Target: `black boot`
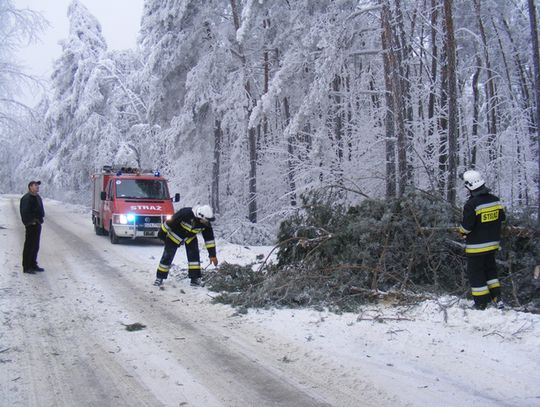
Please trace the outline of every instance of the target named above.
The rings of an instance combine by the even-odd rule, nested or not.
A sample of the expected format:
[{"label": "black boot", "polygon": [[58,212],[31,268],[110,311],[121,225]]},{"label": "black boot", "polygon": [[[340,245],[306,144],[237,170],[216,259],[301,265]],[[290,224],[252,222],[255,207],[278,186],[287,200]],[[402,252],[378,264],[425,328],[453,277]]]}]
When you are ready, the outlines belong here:
[{"label": "black boot", "polygon": [[475,303],[474,305],[474,309],[479,310],[485,310],[487,306],[487,304],[485,303]]}]

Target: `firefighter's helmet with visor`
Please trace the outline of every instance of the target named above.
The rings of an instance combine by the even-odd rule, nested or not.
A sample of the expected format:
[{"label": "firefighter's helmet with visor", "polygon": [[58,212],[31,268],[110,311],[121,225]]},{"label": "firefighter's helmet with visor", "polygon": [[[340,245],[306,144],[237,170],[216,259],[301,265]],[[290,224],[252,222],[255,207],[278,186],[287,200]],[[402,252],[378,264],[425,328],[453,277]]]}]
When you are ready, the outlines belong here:
[{"label": "firefighter's helmet with visor", "polygon": [[200,205],[198,206],[194,206],[192,210],[196,218],[210,222],[215,220],[215,219],[212,208],[208,205]]},{"label": "firefighter's helmet with visor", "polygon": [[482,176],[479,171],[473,170],[467,170],[463,175],[464,185],[465,183],[466,188],[470,190],[471,191],[475,190],[479,188],[485,184],[485,182]]}]

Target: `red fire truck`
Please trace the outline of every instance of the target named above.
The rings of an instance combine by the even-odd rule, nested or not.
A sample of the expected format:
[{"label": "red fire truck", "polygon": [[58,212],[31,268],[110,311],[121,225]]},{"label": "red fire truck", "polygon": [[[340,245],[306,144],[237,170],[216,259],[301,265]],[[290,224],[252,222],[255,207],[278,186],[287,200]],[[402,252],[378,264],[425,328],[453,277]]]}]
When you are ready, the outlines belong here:
[{"label": "red fire truck", "polygon": [[[111,242],[116,245],[121,238],[156,237],[161,227],[161,223],[170,218],[174,213],[173,201],[170,197],[167,182],[158,172],[148,171],[142,171],[138,168],[126,167],[104,166],[101,172],[92,175],[93,187],[92,221],[97,235],[109,235]],[[178,202],[181,196],[177,193],[174,198],[174,202]]]}]

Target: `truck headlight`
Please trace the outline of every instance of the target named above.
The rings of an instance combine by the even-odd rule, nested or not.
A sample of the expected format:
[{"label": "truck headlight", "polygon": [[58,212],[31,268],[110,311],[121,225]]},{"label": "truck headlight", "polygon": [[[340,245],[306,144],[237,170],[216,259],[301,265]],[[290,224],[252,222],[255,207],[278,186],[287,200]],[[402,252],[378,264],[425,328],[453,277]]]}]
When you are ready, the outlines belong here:
[{"label": "truck headlight", "polygon": [[129,223],[135,223],[136,218],[136,214],[117,214],[113,216],[113,223],[115,223],[125,225]]}]

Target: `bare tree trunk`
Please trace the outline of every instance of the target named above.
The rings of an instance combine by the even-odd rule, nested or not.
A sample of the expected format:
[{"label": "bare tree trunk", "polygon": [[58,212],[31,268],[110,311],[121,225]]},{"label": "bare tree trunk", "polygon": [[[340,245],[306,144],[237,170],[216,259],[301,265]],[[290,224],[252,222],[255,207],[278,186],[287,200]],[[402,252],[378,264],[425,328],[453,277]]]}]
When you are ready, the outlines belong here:
[{"label": "bare tree trunk", "polygon": [[[503,43],[496,23],[492,16],[491,21],[499,47],[503,63],[508,91],[508,97],[512,104],[512,110],[517,110],[521,108],[522,104],[519,100],[514,88],[511,73],[511,69],[506,55],[507,53]],[[516,180],[512,175],[511,196],[513,202],[514,189],[517,189],[518,203],[523,206],[524,194],[526,190],[526,171],[523,171],[521,164],[521,158],[522,152],[520,136],[515,136],[516,146],[516,157],[515,164],[511,170],[516,172]],[[517,118],[519,121],[521,118]]]},{"label": "bare tree trunk", "polygon": [[[263,94],[267,94],[269,89],[270,64],[269,61],[269,52],[265,45],[263,52],[263,70],[264,74],[263,79],[264,83],[263,84]],[[268,119],[265,113],[262,118],[263,128],[263,133],[264,137],[263,138],[264,142],[268,142]],[[271,25],[269,18],[263,20],[263,30],[269,29]]]},{"label": "bare tree trunk", "polygon": [[[465,166],[469,165],[469,159],[467,155],[463,154],[465,150],[460,147],[467,142],[466,136],[468,132],[467,127],[467,122],[462,118],[466,118],[469,113],[469,111],[458,99],[457,103],[457,146],[456,150],[457,158],[457,169],[461,165]],[[457,95],[463,95],[465,92],[467,81],[466,79],[457,77]],[[456,59],[458,53],[456,49]],[[457,179],[459,179],[459,174],[457,174]]]},{"label": "bare tree trunk", "polygon": [[525,72],[525,67],[519,56],[519,52],[517,48],[509,26],[507,20],[503,19],[505,30],[512,45],[512,51],[514,62],[517,71],[519,76],[520,81],[520,85],[522,108],[524,111],[528,112],[529,116],[529,134],[533,135],[536,131],[536,125],[535,114],[531,108],[531,100],[530,95],[529,88],[527,84],[527,76]]},{"label": "bare tree trunk", "polygon": [[[257,223],[257,136],[255,128],[248,128],[248,139],[249,163],[249,181],[248,185],[249,190],[248,199],[248,219],[253,223]],[[247,62],[242,44],[238,44],[239,54],[244,72],[244,87],[247,98],[247,110],[246,114],[248,123],[254,106],[255,100],[251,92],[252,87],[251,86],[247,70]],[[240,23],[236,0],[230,0],[235,30],[238,31],[240,27]]]},{"label": "bare tree trunk", "polygon": [[535,119],[538,147],[537,155],[538,163],[538,170],[539,170],[537,179],[538,185],[538,197],[537,206],[538,204],[537,222],[540,226],[540,57],[538,35],[537,12],[535,2],[534,0],[528,0],[528,6],[530,25],[533,62],[535,90],[536,108],[536,121]]},{"label": "bare tree trunk", "polygon": [[477,144],[478,136],[479,114],[479,92],[478,85],[481,68],[481,62],[478,56],[476,60],[477,66],[475,72],[472,79],[473,103],[473,115],[472,122],[471,141],[472,147],[470,159],[470,167],[475,169],[477,158]]},{"label": "bare tree trunk", "polygon": [[219,187],[220,171],[221,149],[222,137],[223,135],[221,127],[221,121],[217,119],[215,120],[214,135],[214,156],[212,172],[211,204],[215,212],[218,213],[220,212]]},{"label": "bare tree trunk", "polygon": [[385,92],[386,107],[385,116],[385,126],[386,174],[386,198],[396,197],[396,163],[395,140],[394,115],[393,80],[392,79],[392,52],[391,48],[392,40],[392,33],[390,23],[390,12],[388,2],[383,0],[382,5],[381,21],[382,25],[382,37],[383,59],[384,70]]},{"label": "bare tree trunk", "polygon": [[332,83],[334,106],[332,117],[333,117],[333,136],[336,158],[333,159],[332,172],[336,182],[339,186],[343,184],[343,177],[342,162],[344,153],[343,138],[344,138],[343,131],[343,112],[341,92],[342,92],[342,77],[336,74]]},{"label": "bare tree trunk", "polygon": [[488,48],[487,38],[481,14],[481,0],[474,0],[477,21],[482,41],[486,70],[487,79],[486,84],[487,118],[489,158],[491,162],[495,161],[497,157],[497,153],[495,147],[495,140],[497,132],[497,97],[495,89],[495,79],[492,71]]},{"label": "bare tree trunk", "polygon": [[[389,17],[389,29],[392,34],[392,40],[390,48],[391,51],[392,73],[394,107],[394,115],[397,134],[397,148],[398,170],[398,195],[401,196],[404,192],[408,182],[407,153],[408,146],[405,122],[405,117],[407,109],[408,99],[405,92],[404,77],[402,73],[403,58],[403,54],[398,50],[399,46],[399,40],[390,23]],[[401,18],[400,2],[396,1],[396,17],[398,24]],[[402,43],[401,48],[406,47]]]},{"label": "bare tree trunk", "polygon": [[[402,158],[406,161],[402,163],[403,171],[402,175],[403,179],[401,191],[403,192],[406,186],[412,182],[413,176],[413,166],[408,164],[410,149],[415,136],[411,125],[413,121],[413,105],[411,102],[411,85],[410,81],[411,73],[411,66],[409,59],[411,56],[411,46],[406,35],[403,18],[403,12],[401,4],[401,0],[395,0],[396,17],[399,36],[396,35],[396,42],[399,46],[400,52],[398,54],[399,58],[398,67],[400,86],[400,97],[402,109],[401,118],[402,116],[403,142],[404,155]],[[416,22],[416,7],[410,18],[411,25],[410,32],[414,33]]]},{"label": "bare tree trunk", "polygon": [[393,77],[394,87],[394,112],[397,113],[396,119],[397,137],[398,176],[398,194],[401,196],[404,192],[408,182],[407,153],[407,147],[408,147],[404,114],[404,109],[396,103],[400,100],[405,102],[403,98],[403,90],[401,84],[401,78],[399,77],[399,73],[395,66],[393,71],[394,73]]},{"label": "bare tree trunk", "polygon": [[457,103],[456,70],[456,51],[454,35],[452,6],[453,0],[444,0],[445,25],[446,27],[445,34],[445,38],[448,67],[448,170],[447,193],[447,198],[450,203],[454,205],[456,198],[457,159]]},{"label": "bare tree trunk", "polygon": [[[290,135],[287,140],[287,145],[288,157],[287,161],[288,177],[290,192],[290,200],[291,206],[295,207],[297,205],[296,190],[295,177],[296,173],[295,168],[293,163],[294,155],[294,139],[292,135]],[[283,100],[284,112],[285,114],[286,126],[288,126],[290,122],[290,112],[288,99],[286,96]]]},{"label": "bare tree trunk", "polygon": [[441,55],[441,84],[440,107],[440,111],[437,122],[439,134],[439,158],[438,181],[438,190],[443,197],[446,187],[446,183],[448,167],[448,98],[448,76],[447,51],[445,47]]},{"label": "bare tree trunk", "polygon": [[435,118],[435,110],[436,98],[435,89],[437,80],[438,58],[437,35],[436,25],[438,18],[438,7],[435,0],[431,0],[431,48],[432,46],[431,55],[432,55],[431,62],[431,80],[429,97],[428,102],[428,132],[427,136],[428,140],[427,147],[427,153],[429,158],[433,158],[435,153],[434,143],[432,139],[436,125]]},{"label": "bare tree trunk", "polygon": [[[389,150],[390,148],[395,149],[394,138],[396,138],[397,144],[397,194],[402,196],[408,183],[407,154],[407,150],[408,146],[405,122],[405,115],[407,102],[403,90],[403,77],[400,73],[400,69],[402,62],[401,53],[398,48],[399,39],[392,25],[392,13],[391,13],[388,0],[383,0],[382,5],[381,19],[382,27],[382,35],[383,57],[385,80],[387,108],[386,117],[387,151],[387,184],[390,171],[395,171],[395,164],[393,164],[394,169],[389,168],[391,155]],[[387,185],[387,195],[389,194],[388,183]],[[391,137],[393,143],[389,143]],[[391,153],[395,157],[395,152]]]},{"label": "bare tree trunk", "polygon": [[347,159],[349,162],[352,161],[353,153],[353,146],[352,142],[353,136],[352,125],[352,105],[351,101],[352,99],[350,82],[351,82],[349,73],[346,77],[345,82],[346,91],[349,96],[348,98],[346,113],[343,114],[344,120],[345,121],[344,135],[347,141]]},{"label": "bare tree trunk", "polygon": [[248,219],[253,223],[257,223],[257,160],[258,156],[257,151],[257,139],[261,132],[261,128],[260,124],[255,128],[250,128],[248,141],[249,149],[249,160],[250,164],[249,179],[249,198],[248,204],[249,214]]},{"label": "bare tree trunk", "polygon": [[[420,51],[418,56],[419,60],[418,69],[416,70],[416,74],[420,79],[421,86],[424,86],[423,78],[424,66],[427,60],[427,45],[425,42],[426,38],[425,25],[424,23],[420,23],[420,33],[418,34]],[[419,121],[425,126],[426,120],[425,121],[424,105],[423,101],[424,95],[416,94],[417,113]],[[423,9],[427,8],[426,4],[426,0],[423,0]],[[425,130],[422,133],[425,142],[426,133]]]}]

